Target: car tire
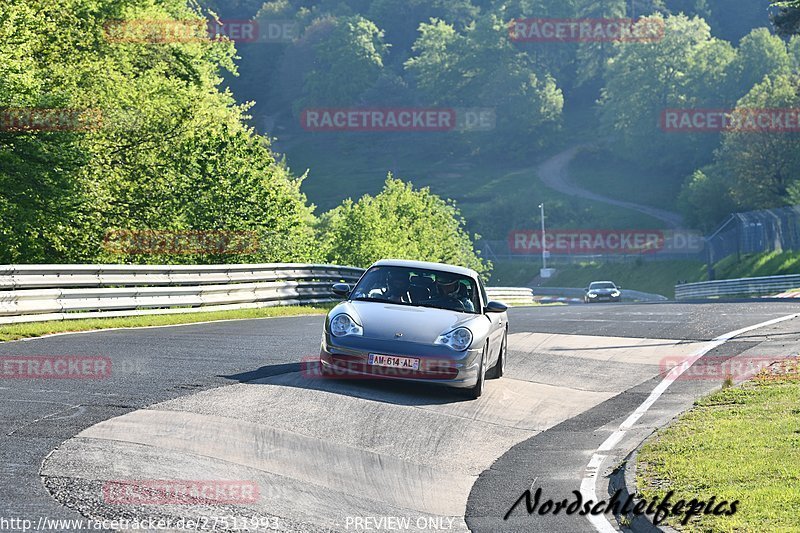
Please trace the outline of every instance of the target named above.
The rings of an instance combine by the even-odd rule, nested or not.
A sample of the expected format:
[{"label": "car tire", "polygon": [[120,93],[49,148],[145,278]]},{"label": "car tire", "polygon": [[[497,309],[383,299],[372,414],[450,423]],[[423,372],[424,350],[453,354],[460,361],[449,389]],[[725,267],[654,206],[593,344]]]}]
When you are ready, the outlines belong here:
[{"label": "car tire", "polygon": [[487,377],[491,379],[499,379],[504,375],[507,356],[507,328],[503,334],[499,355],[498,354],[498,359],[495,364],[487,373]]},{"label": "car tire", "polygon": [[478,399],[484,392],[487,369],[486,371],[486,361],[488,353],[488,342],[482,353],[479,366],[477,383],[471,388],[467,389],[469,399]]}]

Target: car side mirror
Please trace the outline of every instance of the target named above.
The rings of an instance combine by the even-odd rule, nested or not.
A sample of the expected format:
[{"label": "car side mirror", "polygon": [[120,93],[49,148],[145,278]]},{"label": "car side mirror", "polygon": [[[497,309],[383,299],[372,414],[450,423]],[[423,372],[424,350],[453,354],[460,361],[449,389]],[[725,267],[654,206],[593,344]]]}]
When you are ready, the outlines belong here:
[{"label": "car side mirror", "polygon": [[350,295],[351,289],[350,285],[345,283],[337,283],[332,286],[332,291],[335,295],[340,296],[345,298]]},{"label": "car side mirror", "polygon": [[584,291],[586,293],[588,293],[590,289],[589,288],[585,288]]},{"label": "car side mirror", "polygon": [[623,288],[620,286],[615,287],[618,289],[616,290],[620,290]]},{"label": "car side mirror", "polygon": [[502,313],[507,311],[508,306],[500,302],[496,301],[491,301],[487,303],[487,304],[484,310],[486,314],[487,313]]}]

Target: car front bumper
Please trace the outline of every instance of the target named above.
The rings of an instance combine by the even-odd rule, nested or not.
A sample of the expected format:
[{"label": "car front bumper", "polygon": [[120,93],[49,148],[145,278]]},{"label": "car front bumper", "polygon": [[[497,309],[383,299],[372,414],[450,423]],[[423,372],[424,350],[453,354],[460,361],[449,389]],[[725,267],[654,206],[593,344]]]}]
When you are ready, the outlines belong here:
[{"label": "car front bumper", "polygon": [[605,302],[621,302],[621,296],[614,297],[607,295],[601,295],[593,298],[589,297],[584,298],[588,303]]},{"label": "car front bumper", "polygon": [[[464,352],[456,352],[445,346],[427,345],[404,341],[373,339],[352,336],[337,338],[326,333],[321,344],[320,357],[321,369],[330,377],[346,379],[389,379],[406,381],[444,384],[452,387],[465,388],[474,386],[477,382],[482,349],[470,349]],[[406,370],[373,366],[368,363],[370,354],[376,354],[420,359],[419,370]]]}]

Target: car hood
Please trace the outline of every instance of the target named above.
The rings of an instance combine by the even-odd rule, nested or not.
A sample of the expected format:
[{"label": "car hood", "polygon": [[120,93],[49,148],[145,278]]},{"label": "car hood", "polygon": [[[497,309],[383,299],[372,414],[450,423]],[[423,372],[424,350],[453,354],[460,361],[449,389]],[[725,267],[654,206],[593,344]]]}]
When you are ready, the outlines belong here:
[{"label": "car hood", "polygon": [[[342,311],[349,314],[363,326],[365,338],[388,340],[395,339],[407,342],[413,342],[429,344],[433,343],[437,337],[457,327],[466,325],[480,315],[471,314],[454,311],[375,302],[364,302],[358,301],[344,303],[336,308],[332,314]],[[397,333],[403,334],[398,338]]]},{"label": "car hood", "polygon": [[608,295],[612,293],[618,291],[615,289],[594,289],[589,291],[589,293],[591,293],[601,295]]}]

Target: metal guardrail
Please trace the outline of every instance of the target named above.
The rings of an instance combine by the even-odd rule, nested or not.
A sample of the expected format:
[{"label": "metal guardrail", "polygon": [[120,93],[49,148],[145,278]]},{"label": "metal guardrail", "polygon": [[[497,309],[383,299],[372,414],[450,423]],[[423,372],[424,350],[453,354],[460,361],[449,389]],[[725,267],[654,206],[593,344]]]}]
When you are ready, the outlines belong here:
[{"label": "metal guardrail", "polygon": [[509,305],[531,305],[535,303],[533,290],[529,288],[501,287],[486,288],[488,298],[491,300],[497,300]]},{"label": "metal guardrail", "polygon": [[[244,264],[240,265],[4,265],[0,265],[0,324],[107,317],[200,312],[330,302],[339,300],[330,290],[333,282],[356,282],[364,271],[360,268],[330,265],[296,264]],[[523,288],[487,288],[490,297],[515,305],[529,305],[534,302],[532,290]]]},{"label": "metal guardrail", "polygon": [[0,266],[0,324],[42,321],[155,314],[201,312],[335,301],[330,285],[335,282],[354,282],[363,274],[363,269],[339,266],[302,264],[249,264],[245,265],[174,265],[167,266],[132,265],[12,265]]},{"label": "metal guardrail", "polygon": [[702,282],[676,285],[675,290],[676,300],[715,298],[730,296],[767,296],[800,287],[800,275],[786,275],[784,276],[771,276]]}]

